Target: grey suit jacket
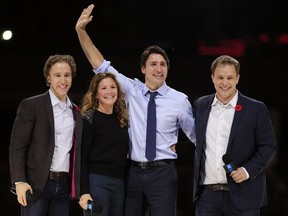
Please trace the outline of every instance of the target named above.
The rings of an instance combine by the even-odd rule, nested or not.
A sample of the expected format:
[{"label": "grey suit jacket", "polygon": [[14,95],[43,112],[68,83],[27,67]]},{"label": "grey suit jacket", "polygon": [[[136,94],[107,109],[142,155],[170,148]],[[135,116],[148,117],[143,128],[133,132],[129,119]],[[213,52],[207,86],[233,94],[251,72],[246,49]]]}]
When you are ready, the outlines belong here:
[{"label": "grey suit jacket", "polygon": [[[55,134],[53,110],[49,94],[48,91],[43,94],[24,99],[20,104],[18,108],[17,113],[12,130],[11,135],[9,151],[9,159],[12,188],[16,182],[27,182],[31,185],[35,196],[39,195],[43,189],[48,178],[54,150],[55,142]],[[73,104],[73,112],[76,125],[74,133],[75,139],[70,155],[71,160],[70,173],[74,183],[71,187],[71,197],[76,198],[79,196],[80,182],[81,141],[82,137],[82,118],[78,107]]]},{"label": "grey suit jacket", "polygon": [[[233,122],[228,143],[227,152],[237,167],[244,167],[250,175],[249,179],[240,184],[236,184],[231,177],[227,176],[228,185],[232,199],[236,207],[240,209],[259,208],[267,203],[266,176],[265,169],[272,159],[276,152],[276,143],[274,131],[267,108],[262,102],[246,97],[239,92],[238,100],[237,104],[242,106],[241,110],[235,111]],[[199,187],[201,159],[204,146],[205,146],[205,134],[210,110],[215,94],[212,94],[195,100],[193,110],[194,110],[196,129],[196,145],[194,163],[193,199],[196,200]]]}]

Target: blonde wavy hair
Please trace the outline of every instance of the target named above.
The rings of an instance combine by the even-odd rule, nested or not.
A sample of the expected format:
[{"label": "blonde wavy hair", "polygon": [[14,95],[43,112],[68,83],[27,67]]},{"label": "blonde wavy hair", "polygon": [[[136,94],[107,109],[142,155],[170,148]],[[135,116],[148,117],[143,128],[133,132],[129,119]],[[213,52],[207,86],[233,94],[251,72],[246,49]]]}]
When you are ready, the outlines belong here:
[{"label": "blonde wavy hair", "polygon": [[97,92],[99,85],[99,84],[103,79],[110,78],[114,80],[115,81],[118,92],[118,96],[116,101],[113,107],[113,113],[116,113],[121,127],[128,127],[129,125],[127,108],[125,100],[125,94],[119,82],[114,74],[109,72],[105,72],[107,73],[101,73],[95,74],[90,83],[88,90],[84,96],[82,100],[81,113],[83,115],[85,115],[87,111],[93,109],[93,110],[97,110],[99,106],[99,101],[96,97]]}]

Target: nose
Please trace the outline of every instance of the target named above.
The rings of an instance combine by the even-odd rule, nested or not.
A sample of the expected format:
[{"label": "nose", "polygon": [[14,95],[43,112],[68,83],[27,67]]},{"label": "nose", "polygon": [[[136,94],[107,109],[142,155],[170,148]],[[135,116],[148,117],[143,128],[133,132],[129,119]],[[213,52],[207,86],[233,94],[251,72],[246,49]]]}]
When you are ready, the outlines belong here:
[{"label": "nose", "polygon": [[106,93],[110,95],[113,93],[114,89],[112,88],[107,88]]},{"label": "nose", "polygon": [[230,82],[226,79],[223,79],[223,84],[226,85]]},{"label": "nose", "polygon": [[160,72],[162,68],[161,65],[156,65],[156,71],[159,72]]},{"label": "nose", "polygon": [[64,83],[66,80],[67,79],[63,76],[61,76],[60,82]]}]

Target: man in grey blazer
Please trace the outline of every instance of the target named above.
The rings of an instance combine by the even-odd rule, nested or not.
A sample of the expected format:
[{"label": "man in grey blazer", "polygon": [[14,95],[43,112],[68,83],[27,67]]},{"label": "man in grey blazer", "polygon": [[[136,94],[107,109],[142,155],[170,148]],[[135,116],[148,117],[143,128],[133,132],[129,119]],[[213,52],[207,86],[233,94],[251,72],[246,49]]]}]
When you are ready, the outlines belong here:
[{"label": "man in grey blazer", "polygon": [[276,144],[274,130],[265,104],[260,101],[246,97],[237,90],[236,86],[239,80],[240,63],[237,60],[227,55],[223,55],[214,60],[211,67],[212,72],[211,77],[217,93],[201,97],[195,100],[193,108],[196,122],[196,145],[194,161],[194,171],[193,196],[195,203],[195,216],[211,215],[248,216],[255,216],[260,215],[260,208],[267,204],[266,177],[265,170],[276,153]]},{"label": "man in grey blazer", "polygon": [[79,197],[80,171],[80,161],[82,130],[82,119],[79,108],[71,101],[67,95],[72,84],[72,80],[76,72],[76,64],[73,57],[69,55],[57,55],[49,56],[44,66],[44,74],[47,84],[50,88],[47,92],[23,100],[19,105],[11,134],[9,153],[9,158],[12,188],[17,195],[17,199],[21,206],[21,215],[24,216],[48,215],[52,216],[69,216],[69,199]]}]

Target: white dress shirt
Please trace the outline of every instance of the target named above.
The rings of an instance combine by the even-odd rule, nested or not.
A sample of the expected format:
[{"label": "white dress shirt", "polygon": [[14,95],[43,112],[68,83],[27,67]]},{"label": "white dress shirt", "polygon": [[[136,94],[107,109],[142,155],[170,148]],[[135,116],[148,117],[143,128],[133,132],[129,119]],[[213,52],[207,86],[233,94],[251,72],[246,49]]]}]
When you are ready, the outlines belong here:
[{"label": "white dress shirt", "polygon": [[237,92],[230,102],[224,105],[215,97],[213,102],[211,106],[211,110],[209,116],[206,133],[206,141],[205,152],[204,156],[201,161],[202,165],[205,164],[202,168],[201,173],[202,184],[226,184],[227,182],[225,169],[223,168],[224,162],[222,161],[222,157],[226,152],[230,134],[230,132],[235,112],[235,108],[238,98],[238,90]]},{"label": "white dress shirt", "polygon": [[57,172],[69,172],[70,160],[70,151],[72,147],[73,143],[73,132],[75,123],[74,121],[71,102],[68,97],[66,103],[60,101],[54,94],[50,89],[49,91],[53,109],[54,118],[55,140],[55,145],[52,163],[50,170]]}]

